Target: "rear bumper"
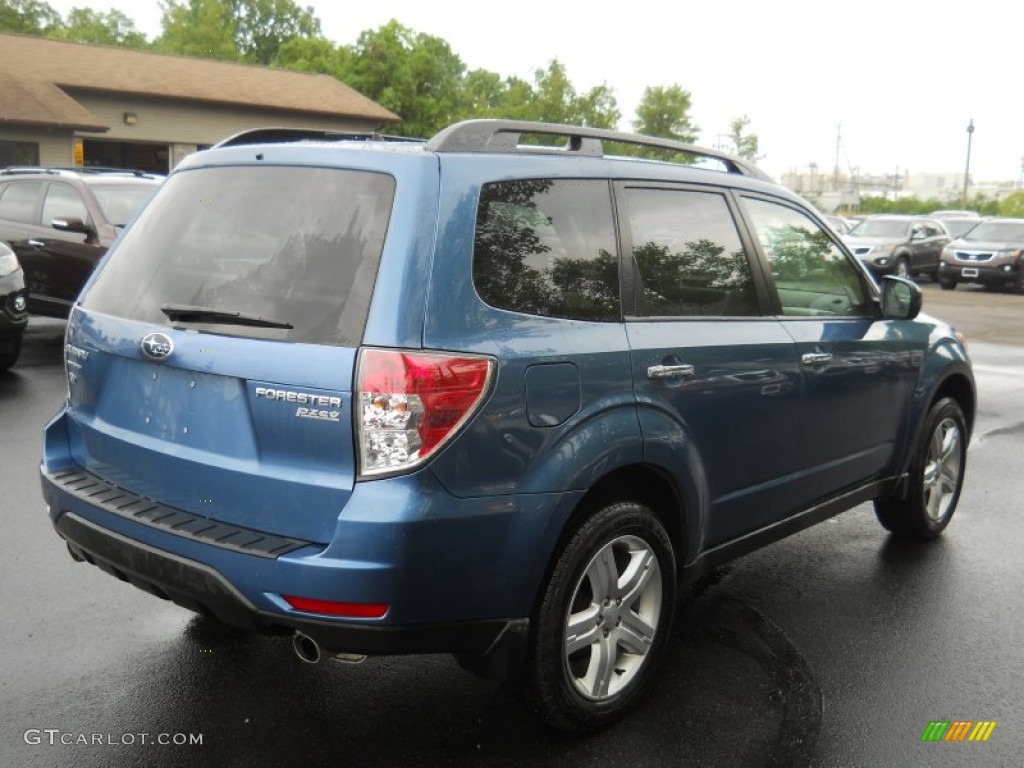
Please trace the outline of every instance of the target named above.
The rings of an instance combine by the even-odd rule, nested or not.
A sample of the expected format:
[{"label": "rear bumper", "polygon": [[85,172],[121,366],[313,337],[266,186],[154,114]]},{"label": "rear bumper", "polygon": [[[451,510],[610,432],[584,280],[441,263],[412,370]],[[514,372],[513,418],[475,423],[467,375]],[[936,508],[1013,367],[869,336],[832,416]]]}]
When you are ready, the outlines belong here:
[{"label": "rear bumper", "polygon": [[[322,510],[333,518],[334,533],[327,542],[314,542],[228,524],[170,507],[116,485],[73,463],[66,413],[60,412],[46,428],[41,472],[42,490],[53,525],[77,556],[146,591],[237,626],[275,635],[303,631],[329,652],[371,654],[452,652],[467,655],[486,654],[496,645],[512,646],[524,631],[560,529],[578,500],[577,494],[524,494],[462,499],[449,494],[429,469],[402,476],[357,484],[343,510]],[[328,616],[295,610],[283,594],[332,601],[389,605],[386,615],[378,619]]]},{"label": "rear bumper", "polygon": [[290,634],[297,631],[312,637],[325,651],[373,655],[442,652],[452,652],[485,655],[507,634],[525,632],[526,620],[500,619],[407,627],[356,625],[272,613],[260,610],[214,568],[132,540],[103,528],[71,512],[66,512],[57,518],[54,526],[76,558],[95,565],[104,571],[145,591],[194,611],[215,617],[228,624],[267,634]]}]

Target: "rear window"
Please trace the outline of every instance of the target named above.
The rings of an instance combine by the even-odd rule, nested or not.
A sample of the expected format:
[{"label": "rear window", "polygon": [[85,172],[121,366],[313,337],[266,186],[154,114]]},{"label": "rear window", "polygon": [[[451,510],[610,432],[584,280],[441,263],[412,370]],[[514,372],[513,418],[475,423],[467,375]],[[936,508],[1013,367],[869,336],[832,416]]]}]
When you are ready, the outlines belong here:
[{"label": "rear window", "polygon": [[[360,344],[394,197],[395,179],[385,174],[333,169],[285,167],[220,167],[184,172],[171,176],[122,241],[82,303],[85,308],[130,319],[230,335],[345,346]],[[184,306],[210,311],[170,321],[166,309]],[[213,321],[214,313],[236,313],[250,320],[248,325]]]}]

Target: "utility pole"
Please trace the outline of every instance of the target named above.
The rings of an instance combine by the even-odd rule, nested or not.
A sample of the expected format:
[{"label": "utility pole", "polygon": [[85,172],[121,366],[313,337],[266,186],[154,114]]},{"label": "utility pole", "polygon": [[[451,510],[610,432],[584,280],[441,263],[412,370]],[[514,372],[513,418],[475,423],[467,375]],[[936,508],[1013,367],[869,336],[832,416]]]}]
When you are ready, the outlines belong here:
[{"label": "utility pole", "polygon": [[839,163],[841,144],[841,123],[837,125],[837,130],[836,147],[834,168],[833,181],[833,191],[839,191]]},{"label": "utility pole", "polygon": [[963,188],[963,207],[966,208],[968,203],[968,193],[971,149],[972,137],[974,129],[973,119],[970,119],[967,128],[967,149]]}]

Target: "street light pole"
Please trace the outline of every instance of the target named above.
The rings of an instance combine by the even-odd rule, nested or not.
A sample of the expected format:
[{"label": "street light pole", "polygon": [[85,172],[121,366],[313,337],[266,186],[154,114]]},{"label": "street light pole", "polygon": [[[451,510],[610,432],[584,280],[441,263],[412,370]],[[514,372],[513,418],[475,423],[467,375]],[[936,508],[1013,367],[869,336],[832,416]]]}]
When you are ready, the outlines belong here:
[{"label": "street light pole", "polygon": [[974,129],[973,119],[970,119],[967,128],[967,150],[963,189],[963,207],[966,208],[968,203],[968,192],[971,148],[972,136]]}]

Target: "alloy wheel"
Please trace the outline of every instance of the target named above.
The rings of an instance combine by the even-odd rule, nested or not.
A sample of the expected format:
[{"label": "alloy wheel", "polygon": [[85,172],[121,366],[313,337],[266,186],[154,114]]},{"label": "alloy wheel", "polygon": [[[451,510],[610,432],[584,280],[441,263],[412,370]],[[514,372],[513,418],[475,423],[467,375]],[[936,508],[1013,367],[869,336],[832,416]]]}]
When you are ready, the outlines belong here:
[{"label": "alloy wheel", "polygon": [[937,426],[931,438],[923,474],[923,483],[925,510],[930,519],[937,522],[943,519],[949,512],[959,486],[959,482],[962,469],[961,433],[957,424],[952,418],[945,418]]},{"label": "alloy wheel", "polygon": [[573,686],[585,698],[598,701],[611,697],[628,686],[643,665],[658,629],[662,600],[662,580],[658,560],[652,548],[640,537],[625,535],[608,542],[591,559],[575,588],[567,612],[563,637],[564,662]]}]

